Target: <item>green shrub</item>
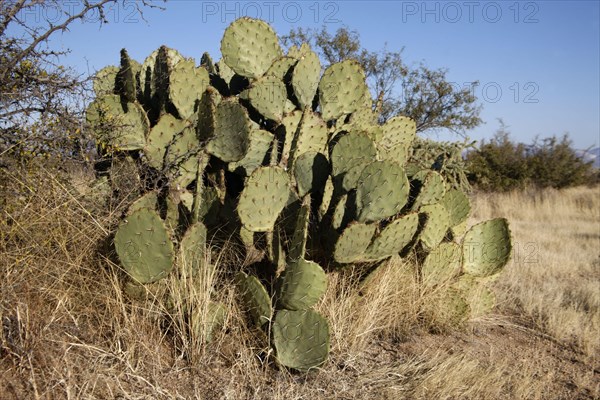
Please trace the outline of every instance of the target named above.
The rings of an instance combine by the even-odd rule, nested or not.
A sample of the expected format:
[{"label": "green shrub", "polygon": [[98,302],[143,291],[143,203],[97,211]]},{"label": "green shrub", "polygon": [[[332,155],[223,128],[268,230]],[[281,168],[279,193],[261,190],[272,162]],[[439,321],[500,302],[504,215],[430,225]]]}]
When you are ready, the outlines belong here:
[{"label": "green shrub", "polygon": [[567,134],[560,139],[555,136],[540,140],[536,138],[531,145],[513,142],[510,138],[510,134],[502,127],[489,142],[483,141],[477,150],[467,153],[466,159],[469,181],[477,188],[487,191],[506,191],[524,188],[528,186],[562,188],[584,184],[592,181],[594,170],[591,162],[586,162],[580,158],[572,147],[572,143]]}]

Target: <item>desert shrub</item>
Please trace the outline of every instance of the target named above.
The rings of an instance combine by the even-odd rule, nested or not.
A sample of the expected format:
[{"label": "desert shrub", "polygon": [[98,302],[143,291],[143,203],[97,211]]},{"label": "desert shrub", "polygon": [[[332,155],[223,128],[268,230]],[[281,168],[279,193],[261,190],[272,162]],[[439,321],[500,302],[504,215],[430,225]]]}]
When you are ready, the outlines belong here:
[{"label": "desert shrub", "polygon": [[489,142],[483,141],[477,149],[468,153],[466,159],[469,181],[479,189],[487,191],[506,191],[524,188],[528,186],[562,188],[579,185],[591,182],[593,178],[594,170],[591,162],[586,162],[578,156],[568,135],[558,138],[554,136],[540,140],[536,138],[531,145],[513,142],[506,130],[502,127]]}]

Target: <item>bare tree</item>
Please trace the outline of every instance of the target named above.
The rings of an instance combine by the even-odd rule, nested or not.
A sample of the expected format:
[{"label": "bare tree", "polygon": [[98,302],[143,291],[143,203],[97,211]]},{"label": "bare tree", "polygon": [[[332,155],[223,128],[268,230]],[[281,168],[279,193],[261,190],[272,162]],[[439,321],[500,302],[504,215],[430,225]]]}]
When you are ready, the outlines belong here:
[{"label": "bare tree", "polygon": [[[59,0],[0,0],[0,158],[9,155],[19,156],[62,155],[72,154],[79,151],[82,141],[78,138],[83,99],[85,99],[87,77],[61,65],[61,58],[68,52],[53,50],[49,44],[50,38],[57,33],[67,31],[74,22],[83,21],[93,15],[96,22],[102,25],[108,23],[107,10],[125,2],[118,0],[81,0],[77,5]],[[134,5],[143,19],[143,7],[159,7],[151,0],[128,2]],[[50,19],[45,11],[53,10]]]}]

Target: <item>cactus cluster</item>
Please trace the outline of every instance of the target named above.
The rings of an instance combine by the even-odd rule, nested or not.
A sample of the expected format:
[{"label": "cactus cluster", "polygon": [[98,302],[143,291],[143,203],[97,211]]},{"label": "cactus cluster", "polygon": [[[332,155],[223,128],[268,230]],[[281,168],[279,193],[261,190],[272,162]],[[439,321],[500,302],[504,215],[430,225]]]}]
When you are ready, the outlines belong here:
[{"label": "cactus cluster", "polygon": [[234,237],[250,252],[261,254],[256,264],[231,267],[241,298],[253,324],[269,331],[278,362],[285,367],[304,371],[320,366],[329,353],[329,323],[315,308],[327,289],[327,270],[366,263],[372,267],[395,255],[416,254],[422,265],[416,277],[425,285],[450,284],[448,305],[450,312],[461,316],[483,312],[493,305],[493,297],[484,285],[504,267],[510,253],[510,234],[505,220],[499,219],[476,225],[465,233],[470,201],[459,185],[432,165],[425,167],[415,160],[416,124],[409,118],[397,116],[380,125],[361,65],[350,59],[322,69],[318,55],[307,45],[289,48],[286,56],[273,29],[263,21],[242,17],[226,28],[221,44],[222,59],[215,63],[205,52],[200,65],[163,45],[139,65],[122,50],[120,67],[108,66],[97,74],[94,85],[97,95],[86,116],[104,154],[116,160],[134,160],[142,179],[155,184],[133,204],[115,233],[114,244],[123,268],[134,281],[145,285],[168,275],[181,257],[197,260],[191,263],[193,270],[210,267],[198,260],[205,258],[207,237]]}]

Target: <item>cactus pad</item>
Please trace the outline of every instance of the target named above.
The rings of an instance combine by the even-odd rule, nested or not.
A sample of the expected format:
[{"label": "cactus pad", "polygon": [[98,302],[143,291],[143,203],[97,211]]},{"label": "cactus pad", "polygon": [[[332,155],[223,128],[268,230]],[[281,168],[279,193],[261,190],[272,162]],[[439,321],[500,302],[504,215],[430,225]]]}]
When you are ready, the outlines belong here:
[{"label": "cactus pad", "polygon": [[413,181],[417,180],[420,185],[420,190],[413,206],[413,210],[417,210],[420,206],[434,204],[440,201],[443,197],[445,193],[445,185],[442,177],[438,172],[425,170],[418,173],[413,177]]},{"label": "cactus pad", "polygon": [[157,207],[158,194],[154,191],[150,191],[145,194],[139,198],[131,204],[127,211],[127,215],[130,215],[139,210],[144,209],[149,209],[153,210]]},{"label": "cactus pad", "polygon": [[297,157],[306,152],[313,151],[322,153],[326,153],[329,134],[325,123],[319,116],[308,109],[306,109],[302,116],[302,117],[293,139],[291,156],[292,160]]},{"label": "cactus pad", "polygon": [[385,227],[373,240],[373,241],[366,251],[366,257],[370,260],[379,260],[401,252],[403,248],[407,246],[412,240],[417,230],[419,221],[417,213],[412,213],[398,218]]},{"label": "cactus pad", "polygon": [[468,196],[458,189],[450,189],[445,194],[441,202],[449,213],[449,223],[452,228],[466,221],[470,211],[470,206]]},{"label": "cactus pad", "polygon": [[383,126],[383,134],[381,139],[377,144],[380,157],[384,160],[392,160],[403,164],[408,160],[410,153],[412,143],[416,136],[416,124],[412,119],[401,116],[397,116],[388,120]]},{"label": "cactus pad", "polygon": [[110,94],[114,94],[115,86],[116,79],[119,68],[115,66],[108,66],[103,68],[96,73],[93,80],[93,87],[96,97],[99,97]]},{"label": "cactus pad", "polygon": [[278,287],[278,305],[282,308],[290,310],[302,310],[307,309],[315,305],[325,292],[327,288],[327,276],[321,267],[315,262],[299,259],[289,264],[279,278]]},{"label": "cactus pad", "polygon": [[241,221],[244,226],[251,231],[257,232],[266,231],[271,231],[278,216],[286,205],[289,197],[290,187],[288,175],[282,168],[276,167],[263,167],[255,170],[248,179],[240,197],[237,209]]},{"label": "cactus pad", "polygon": [[327,320],[318,313],[310,309],[294,311],[292,310],[281,310],[276,314],[273,326],[273,340],[275,347],[278,362],[284,366],[301,371],[307,371],[320,365],[327,359],[329,351],[329,326]]},{"label": "cactus pad", "polygon": [[208,261],[205,259],[206,247],[207,229],[201,222],[197,222],[189,227],[181,240],[179,249],[178,260],[185,276],[194,275],[200,271],[203,273],[210,272],[201,267],[208,265]]},{"label": "cactus pad", "polygon": [[294,94],[301,109],[305,109],[307,107],[311,107],[318,87],[321,70],[321,66],[318,55],[309,49],[303,56],[294,67],[292,78],[292,86],[294,90]]},{"label": "cactus pad", "polygon": [[91,125],[91,129],[95,132],[99,141],[106,143],[118,150],[126,151],[143,149],[146,135],[149,130],[149,121],[142,107],[136,103],[126,103],[127,110],[124,110],[119,95],[105,95],[94,100],[87,109],[86,116],[87,123]]},{"label": "cactus pad", "polygon": [[348,133],[338,139],[333,148],[331,153],[332,173],[335,181],[342,182],[342,186],[345,191],[349,191],[356,186],[358,178],[361,172],[363,167],[375,160],[377,156],[377,151],[374,143],[365,133]]},{"label": "cactus pad", "polygon": [[241,160],[245,155],[249,147],[250,122],[248,115],[244,107],[235,101],[223,101],[216,107],[215,116],[215,123],[214,136],[207,145],[207,151],[226,162],[233,162]]},{"label": "cactus pad", "polygon": [[273,142],[273,134],[267,131],[260,129],[251,129],[249,136],[249,146],[246,154],[243,159],[237,162],[229,163],[228,167],[230,171],[234,171],[240,167],[244,169],[246,176],[249,176],[252,172],[263,164],[267,155],[272,142]]},{"label": "cactus pad", "polygon": [[254,276],[248,275],[243,272],[239,272],[236,277],[237,284],[241,292],[245,307],[251,315],[253,321],[257,326],[261,326],[270,321],[273,313],[271,299],[261,282]]},{"label": "cactus pad", "polygon": [[165,154],[169,145],[174,141],[175,135],[183,131],[186,125],[184,121],[176,118],[169,114],[165,114],[160,119],[156,125],[150,130],[144,150],[149,165],[156,169],[162,170],[165,160]]},{"label": "cactus pad", "polygon": [[177,110],[181,118],[185,119],[189,118],[194,114],[196,103],[201,97],[208,86],[209,82],[209,76],[207,70],[203,68],[196,68],[193,60],[182,60],[175,66],[171,72],[169,90],[169,98]]},{"label": "cactus pad", "polygon": [[362,106],[362,97],[366,87],[364,70],[356,60],[346,60],[339,63],[333,64],[326,69],[319,83],[318,87],[322,116],[325,121],[335,120],[345,115],[352,113]]},{"label": "cactus pad", "polygon": [[282,55],[282,51],[276,34],[270,26],[263,21],[244,17],[235,21],[226,29],[221,42],[221,51],[224,61],[236,73],[242,76],[250,78],[257,78],[263,75],[269,68],[272,65],[273,61]]},{"label": "cactus pad", "polygon": [[311,200],[310,196],[306,196],[298,212],[294,229],[294,232],[289,247],[289,252],[288,259],[293,262],[304,257],[306,252],[306,247],[308,238],[308,234],[310,219],[310,204]]},{"label": "cactus pad", "polygon": [[274,76],[278,78],[285,83],[288,81],[290,72],[292,68],[297,62],[298,60],[294,58],[286,56],[284,56],[275,60],[269,68],[265,74]]},{"label": "cactus pad", "polygon": [[114,241],[117,253],[126,271],[133,279],[142,283],[150,283],[165,277],[171,270],[173,266],[173,246],[164,224],[156,212],[148,209],[142,209],[128,216],[120,225],[116,233]]},{"label": "cactus pad", "polygon": [[363,222],[377,221],[398,214],[407,201],[409,192],[409,184],[404,170],[399,164],[389,161],[374,161],[363,169],[358,180],[357,189],[357,199],[358,221]]},{"label": "cactus pad", "polygon": [[430,253],[429,253],[424,262],[422,269],[422,280],[425,285],[440,285],[450,281],[453,278],[460,272],[460,247],[455,243],[450,242],[448,243],[442,243]]},{"label": "cactus pad", "polygon": [[370,244],[376,229],[376,224],[371,224],[351,223],[344,231],[335,244],[334,259],[340,263],[350,263],[365,260],[365,252]]},{"label": "cactus pad", "polygon": [[503,218],[498,218],[474,225],[465,235],[463,240],[462,249],[463,271],[471,275],[479,277],[484,277],[492,275],[500,271],[508,262],[512,248],[511,243],[510,233],[507,220]]},{"label": "cactus pad", "polygon": [[425,226],[421,232],[420,239],[425,248],[430,251],[439,245],[444,238],[449,228],[449,216],[443,205],[439,204],[426,205],[420,208],[420,212],[426,214],[427,218]]},{"label": "cactus pad", "polygon": [[282,118],[287,97],[286,87],[280,79],[272,75],[268,75],[253,82],[252,86],[240,94],[240,98],[248,100],[254,109],[260,113],[264,118],[279,122]]},{"label": "cactus pad", "polygon": [[320,153],[310,151],[302,154],[294,163],[294,174],[297,184],[298,195],[302,197],[310,192],[322,190],[329,175],[330,166],[326,156]]}]

